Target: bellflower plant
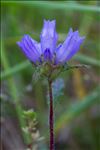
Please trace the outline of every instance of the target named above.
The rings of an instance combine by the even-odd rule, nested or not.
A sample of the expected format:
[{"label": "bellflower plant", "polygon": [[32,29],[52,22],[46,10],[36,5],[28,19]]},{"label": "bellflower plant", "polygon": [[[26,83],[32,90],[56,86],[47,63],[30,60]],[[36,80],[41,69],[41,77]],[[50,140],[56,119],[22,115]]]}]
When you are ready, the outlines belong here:
[{"label": "bellflower plant", "polygon": [[[67,36],[64,42],[60,44],[57,47],[58,35],[56,31],[56,22],[55,20],[51,21],[47,20],[44,20],[44,23],[42,31],[40,35],[40,42],[38,42],[33,39],[28,35],[24,35],[21,41],[17,42],[18,45],[21,49],[25,55],[36,67],[40,66],[40,71],[42,74],[42,75],[46,76],[48,80],[49,90],[50,104],[49,102],[50,108],[49,118],[50,130],[50,150],[54,150],[54,129],[53,124],[54,126],[53,108],[53,104],[52,87],[52,82],[56,77],[63,69],[63,67],[78,51],[85,38],[80,36],[78,31],[73,31],[72,28],[70,28]],[[76,67],[77,68],[79,66],[74,66],[70,68],[72,68]],[[68,68],[69,67],[65,68],[68,69]]]}]

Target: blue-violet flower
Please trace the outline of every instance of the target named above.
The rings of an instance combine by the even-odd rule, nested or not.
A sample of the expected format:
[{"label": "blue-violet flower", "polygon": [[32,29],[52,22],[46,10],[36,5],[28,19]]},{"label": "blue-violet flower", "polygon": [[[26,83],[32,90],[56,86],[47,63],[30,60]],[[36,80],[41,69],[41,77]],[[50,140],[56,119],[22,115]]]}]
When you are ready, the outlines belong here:
[{"label": "blue-violet flower", "polygon": [[24,53],[29,60],[35,64],[42,64],[44,62],[49,62],[53,64],[54,65],[58,65],[62,63],[63,64],[69,60],[72,56],[76,54],[85,38],[86,37],[80,37],[78,31],[73,32],[72,28],[71,27],[66,38],[64,42],[65,43],[60,44],[57,46],[56,46],[58,39],[58,35],[56,31],[56,22],[55,20],[51,21],[47,20],[44,20],[44,23],[42,31],[40,35],[40,43],[39,43],[33,39],[28,35],[24,35],[21,41],[17,42],[17,43]]}]

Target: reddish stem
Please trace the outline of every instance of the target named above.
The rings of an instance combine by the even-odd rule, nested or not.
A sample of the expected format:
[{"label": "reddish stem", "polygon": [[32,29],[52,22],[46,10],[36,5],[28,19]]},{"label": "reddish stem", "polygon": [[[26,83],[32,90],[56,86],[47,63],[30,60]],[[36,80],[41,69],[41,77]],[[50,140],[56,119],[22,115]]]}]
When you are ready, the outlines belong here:
[{"label": "reddish stem", "polygon": [[50,104],[49,114],[49,118],[50,132],[50,150],[54,150],[54,129],[53,124],[54,126],[54,120],[53,107],[53,102],[52,89],[52,81],[50,80],[48,80],[49,84],[49,90]]}]

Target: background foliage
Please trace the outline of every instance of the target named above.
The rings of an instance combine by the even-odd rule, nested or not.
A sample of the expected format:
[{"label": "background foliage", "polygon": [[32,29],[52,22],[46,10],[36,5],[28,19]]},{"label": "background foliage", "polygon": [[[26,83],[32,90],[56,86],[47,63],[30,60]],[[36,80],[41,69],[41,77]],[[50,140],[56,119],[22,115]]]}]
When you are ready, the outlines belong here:
[{"label": "background foliage", "polygon": [[[79,52],[68,64],[87,64],[91,66],[89,69],[72,70],[61,74],[60,78],[64,80],[63,87],[62,82],[58,82],[59,89],[57,91],[57,86],[55,86],[54,94],[58,96],[56,92],[60,92],[60,99],[55,107],[55,148],[58,150],[90,150],[100,150],[99,140],[100,136],[99,131],[99,101],[100,97],[99,92],[100,71],[99,73],[100,61],[100,12],[99,1],[82,1],[74,0],[72,1],[4,1],[1,2],[1,82],[1,118],[1,122],[2,130],[1,137],[2,141],[1,143],[2,149],[13,150],[22,150],[26,148],[27,138],[23,132],[21,127],[25,127],[25,121],[22,116],[23,110],[27,110],[32,108],[36,112],[38,124],[36,128],[40,135],[43,139],[37,142],[40,150],[47,150],[49,138],[48,133],[48,111],[47,96],[48,92],[46,80],[41,79],[36,83],[34,85],[34,79],[32,79],[33,74],[35,70],[32,66],[30,62],[27,61],[25,57],[19,49],[16,43],[25,34],[29,34],[35,39],[39,41],[39,35],[41,31],[43,23],[43,19],[56,19],[57,32],[59,33],[59,43],[64,40],[70,27],[71,27],[75,30],[79,30],[80,34],[86,36],[86,39]],[[36,136],[37,132],[33,135]]]}]

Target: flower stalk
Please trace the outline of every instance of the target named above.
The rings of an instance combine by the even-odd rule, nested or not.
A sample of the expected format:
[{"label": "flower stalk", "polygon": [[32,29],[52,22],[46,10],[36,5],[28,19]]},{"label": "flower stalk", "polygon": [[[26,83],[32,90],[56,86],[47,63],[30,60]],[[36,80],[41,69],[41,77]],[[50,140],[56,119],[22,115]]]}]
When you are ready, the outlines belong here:
[{"label": "flower stalk", "polygon": [[54,150],[54,116],[53,105],[53,101],[52,88],[52,80],[48,79],[49,89],[49,97],[50,101],[49,114],[49,121],[50,135],[50,150]]},{"label": "flower stalk", "polygon": [[74,32],[72,28],[70,28],[67,36],[65,40],[61,45],[60,43],[57,47],[58,35],[56,31],[56,22],[55,20],[49,21],[51,20],[44,20],[44,23],[42,31],[40,35],[40,42],[38,42],[33,39],[28,35],[24,35],[22,39],[20,39],[22,40],[17,42],[18,46],[20,47],[22,51],[25,55],[35,67],[39,68],[40,73],[41,77],[42,75],[48,78],[49,90],[50,103],[49,116],[50,134],[50,150],[54,150],[54,117],[53,102],[52,85],[52,81],[63,71],[75,68],[77,68],[81,67],[81,65],[71,66],[65,65],[79,50],[81,45],[83,42],[85,38],[84,36],[81,37],[78,30]]}]

